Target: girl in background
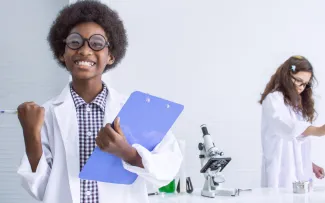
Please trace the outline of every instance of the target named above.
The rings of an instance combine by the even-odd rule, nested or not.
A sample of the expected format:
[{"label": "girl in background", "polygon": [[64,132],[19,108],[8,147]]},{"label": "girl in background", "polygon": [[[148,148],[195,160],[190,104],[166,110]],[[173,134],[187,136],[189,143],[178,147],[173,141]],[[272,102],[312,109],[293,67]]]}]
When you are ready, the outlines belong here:
[{"label": "girl in background", "polygon": [[301,56],[292,56],[279,67],[266,86],[259,102],[262,106],[262,113],[261,136],[263,156],[262,159],[262,172],[261,187],[286,188],[292,188],[293,181],[307,181],[311,179],[313,173],[319,178],[323,178],[324,174],[324,169],[311,162],[311,143],[310,136],[321,136],[325,135],[325,125],[318,127],[312,125],[316,113],[314,108],[313,91],[312,86],[315,79],[313,68],[310,62],[305,58]]}]

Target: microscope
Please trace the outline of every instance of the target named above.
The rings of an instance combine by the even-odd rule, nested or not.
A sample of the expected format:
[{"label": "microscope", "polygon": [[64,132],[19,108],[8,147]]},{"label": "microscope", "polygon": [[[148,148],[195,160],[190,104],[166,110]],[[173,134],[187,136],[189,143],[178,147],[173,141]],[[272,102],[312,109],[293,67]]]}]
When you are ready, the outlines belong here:
[{"label": "microscope", "polygon": [[225,178],[221,173],[231,160],[231,157],[223,157],[224,153],[216,148],[211,136],[208,132],[207,128],[204,123],[201,128],[203,135],[204,143],[199,143],[198,147],[200,151],[199,157],[201,161],[201,168],[200,172],[204,174],[205,180],[204,186],[201,192],[201,196],[213,198],[216,196],[237,196],[239,193],[238,189],[231,189],[221,188],[221,184],[225,182]]}]

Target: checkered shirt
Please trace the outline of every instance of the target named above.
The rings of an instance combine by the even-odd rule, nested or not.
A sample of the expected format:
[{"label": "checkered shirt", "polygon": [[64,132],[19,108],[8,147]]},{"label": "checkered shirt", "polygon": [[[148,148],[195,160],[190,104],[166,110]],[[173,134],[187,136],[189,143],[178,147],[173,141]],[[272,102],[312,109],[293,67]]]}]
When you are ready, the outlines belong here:
[{"label": "checkered shirt", "polygon": [[[96,145],[95,140],[96,136],[103,124],[106,100],[108,93],[107,87],[103,83],[103,89],[96,97],[93,101],[87,104],[73,89],[71,84],[70,87],[72,97],[75,104],[77,116],[79,133],[79,143],[80,165],[80,171],[83,167],[92,153]],[[98,190],[97,181],[80,180],[80,203],[99,203]]]}]

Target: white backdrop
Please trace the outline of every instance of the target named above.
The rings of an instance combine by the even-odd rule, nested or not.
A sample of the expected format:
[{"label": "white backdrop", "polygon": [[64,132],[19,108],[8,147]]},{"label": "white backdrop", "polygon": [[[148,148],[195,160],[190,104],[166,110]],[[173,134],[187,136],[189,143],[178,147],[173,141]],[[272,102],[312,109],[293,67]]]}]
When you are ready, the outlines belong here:
[{"label": "white backdrop", "polygon": [[[46,40],[49,29],[57,13],[62,7],[68,3],[68,0],[51,0],[47,1],[41,0],[26,1],[20,0],[12,0],[8,1],[1,1],[0,14],[0,24],[2,25],[0,35],[0,43],[2,47],[0,51],[1,58],[0,65],[0,109],[16,109],[20,103],[31,101],[41,104],[59,93],[66,84],[69,74],[57,65],[53,58]],[[16,115],[10,114],[0,114],[0,203],[36,203],[33,199],[21,186],[21,182],[16,172],[25,149],[22,131]]]},{"label": "white backdrop", "polygon": [[[323,56],[325,30],[323,20],[325,16],[325,1],[278,0],[268,1],[250,0],[246,1],[180,0],[111,0],[110,5],[119,12],[125,23],[128,33],[130,45],[125,59],[121,65],[107,74],[105,78],[113,87],[127,94],[135,90],[140,90],[184,104],[186,109],[172,129],[179,139],[185,139],[187,143],[186,159],[187,173],[192,179],[194,187],[201,187],[203,183],[203,176],[199,173],[200,165],[197,146],[201,139],[200,125],[205,123],[214,139],[216,146],[223,150],[226,155],[231,156],[232,160],[224,172],[227,179],[226,187],[259,187],[260,179],[261,150],[260,137],[260,124],[261,108],[258,102],[259,97],[271,75],[280,64],[293,54],[300,54],[306,56],[314,66],[319,83],[316,89],[316,103],[319,114],[316,124],[325,123],[325,110],[323,105],[325,92],[325,74]],[[313,139],[313,158],[315,162],[325,167],[324,149],[325,137]],[[321,180],[315,184],[325,184]]]},{"label": "white backdrop", "polygon": [[[184,104],[186,109],[172,129],[178,138],[187,140],[186,162],[187,172],[192,179],[194,187],[202,187],[203,179],[200,171],[199,153],[197,146],[201,139],[200,125],[206,123],[217,146],[233,159],[225,170],[226,186],[233,187],[259,187],[261,150],[260,143],[260,107],[257,102],[266,83],[279,65],[291,55],[298,54],[306,56],[314,65],[319,84],[316,88],[316,103],[319,114],[316,124],[325,124],[324,96],[325,92],[325,63],[322,59],[325,31],[324,25],[325,13],[325,1],[305,0],[267,1],[249,0],[245,1],[235,0],[224,1],[202,0],[110,0],[110,5],[120,13],[128,31],[130,45],[125,59],[116,69],[105,74],[105,79],[110,85],[127,94],[135,90],[140,90]],[[2,33],[1,41],[5,48],[2,51],[1,74],[2,87],[0,91],[2,108],[14,108],[23,101],[32,100],[42,103],[59,92],[66,83],[67,73],[57,67],[45,41],[49,26],[60,8],[68,2],[66,0],[28,3],[24,4],[20,1],[6,1],[0,13],[3,25],[8,24]],[[31,198],[21,187],[16,170],[23,152],[23,140],[18,120],[13,116],[1,116],[0,125],[0,202],[34,202]],[[315,162],[325,167],[325,138],[313,138],[313,158]],[[43,12],[27,12],[35,9]],[[5,9],[16,6],[16,10]],[[315,183],[324,185],[323,180]],[[18,33],[24,33],[23,39]],[[44,52],[40,58],[39,52]]]}]

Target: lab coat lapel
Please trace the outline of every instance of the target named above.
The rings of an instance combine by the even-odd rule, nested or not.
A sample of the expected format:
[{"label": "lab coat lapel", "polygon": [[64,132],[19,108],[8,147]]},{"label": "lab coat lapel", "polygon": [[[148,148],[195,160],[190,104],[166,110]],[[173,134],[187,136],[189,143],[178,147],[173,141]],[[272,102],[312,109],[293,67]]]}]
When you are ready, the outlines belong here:
[{"label": "lab coat lapel", "polygon": [[72,198],[73,198],[73,202],[80,203],[80,183],[79,174],[80,170],[79,153],[79,143],[78,126],[75,107],[70,91],[70,87],[71,86],[67,85],[56,100],[54,102],[54,112],[57,122],[59,129],[55,129],[60,133],[54,135],[58,136],[61,135],[64,145],[64,149],[66,156],[66,162],[68,173],[70,189]]},{"label": "lab coat lapel", "polygon": [[[295,139],[291,142],[295,143],[293,144],[294,158],[294,162],[295,166],[292,168],[295,168],[296,175],[299,181],[300,180],[304,180],[304,172],[302,159],[303,155],[301,149],[302,143],[305,141]],[[301,116],[297,113],[295,113],[292,109],[291,111],[292,119],[295,120],[303,120]],[[307,139],[309,138],[304,138]],[[307,180],[309,180],[308,178]]]},{"label": "lab coat lapel", "polygon": [[103,125],[104,126],[108,123],[113,123],[114,120],[118,114],[125,102],[125,98],[118,93],[113,88],[109,88],[107,85],[108,89],[108,94],[106,103],[104,120]]}]

